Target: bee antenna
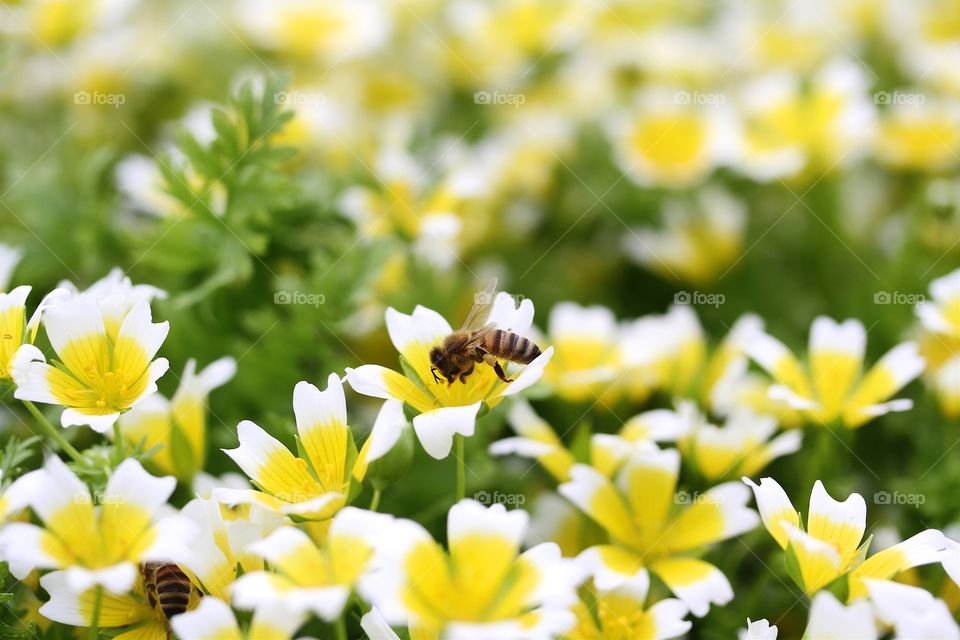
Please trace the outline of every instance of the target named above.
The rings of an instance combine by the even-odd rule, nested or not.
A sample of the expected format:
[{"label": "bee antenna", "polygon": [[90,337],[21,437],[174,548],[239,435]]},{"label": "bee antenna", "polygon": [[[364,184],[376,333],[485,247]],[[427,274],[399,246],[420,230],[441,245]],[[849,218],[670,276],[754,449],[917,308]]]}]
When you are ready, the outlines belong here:
[{"label": "bee antenna", "polygon": [[431,367],[431,374],[433,375],[435,382],[440,383],[441,381],[439,377],[437,376],[436,371],[437,371],[436,367]]}]

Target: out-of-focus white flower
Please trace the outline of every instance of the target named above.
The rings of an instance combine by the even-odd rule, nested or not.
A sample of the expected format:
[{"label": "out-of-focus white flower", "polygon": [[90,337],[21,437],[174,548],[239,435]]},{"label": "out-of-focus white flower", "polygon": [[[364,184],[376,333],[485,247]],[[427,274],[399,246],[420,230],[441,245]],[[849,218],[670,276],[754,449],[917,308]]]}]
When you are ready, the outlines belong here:
[{"label": "out-of-focus white flower", "polygon": [[947,604],[924,589],[887,580],[865,580],[877,619],[886,625],[892,626],[895,633],[894,638],[901,640],[955,640],[960,639],[960,630]]},{"label": "out-of-focus white flower", "polygon": [[12,275],[15,268],[23,256],[23,252],[20,248],[0,243],[0,292],[7,292],[7,289],[12,279]]},{"label": "out-of-focus white flower", "polygon": [[749,84],[743,92],[739,103],[738,146],[734,162],[737,169],[754,179],[764,181],[794,176],[806,170],[823,172],[851,164],[866,151],[874,123],[874,106],[867,98],[867,80],[861,67],[849,61],[837,61],[825,67],[813,77],[809,87],[805,86],[801,77],[782,72],[762,77]]},{"label": "out-of-focus white flower", "polygon": [[730,150],[722,134],[726,127],[726,110],[720,105],[701,105],[685,98],[690,94],[682,89],[659,88],[639,94],[632,109],[614,117],[609,126],[608,135],[615,150],[617,161],[622,171],[641,186],[682,188],[689,186],[709,176],[717,163]]},{"label": "out-of-focus white flower", "polygon": [[702,285],[712,281],[734,262],[741,252],[746,222],[746,210],[743,204],[721,188],[711,187],[699,192],[695,203],[678,200],[667,201],[662,210],[664,226],[661,230],[648,227],[634,229],[624,237],[624,246],[630,257],[664,277]]},{"label": "out-of-focus white flower", "polygon": [[802,432],[793,428],[773,438],[778,423],[775,417],[755,415],[751,410],[740,409],[731,414],[722,427],[707,423],[705,417],[698,420],[696,428],[681,442],[680,449],[707,479],[713,481],[732,474],[755,475],[774,459],[798,451],[802,441]]},{"label": "out-of-focus white flower", "polygon": [[861,322],[852,318],[840,323],[821,315],[812,322],[806,369],[781,341],[765,333],[754,334],[744,347],[749,356],[769,373],[777,383],[769,388],[769,396],[785,401],[818,423],[827,425],[840,419],[848,428],[855,428],[891,411],[904,411],[912,408],[912,401],[905,399],[888,400],[923,371],[925,363],[915,342],[905,342],[888,351],[872,368],[863,373],[863,363],[866,344],[866,331]]},{"label": "out-of-focus white flower", "polygon": [[875,152],[881,162],[894,169],[939,172],[956,166],[960,155],[960,102],[946,98],[939,99],[916,92],[886,92],[889,107],[882,112],[876,135]]},{"label": "out-of-focus white flower", "polygon": [[747,624],[747,628],[739,631],[738,640],[777,640],[778,633],[778,629],[776,625],[770,625],[766,619],[751,621],[748,617]]},{"label": "out-of-focus white flower", "polygon": [[617,357],[617,321],[611,310],[603,306],[583,307],[571,302],[561,302],[551,310],[548,322],[548,341],[555,350],[553,359],[545,371],[545,378],[562,397],[575,401],[596,397],[618,374]]},{"label": "out-of-focus white flower", "polygon": [[847,606],[838,601],[834,595],[827,591],[822,591],[813,596],[807,628],[804,636],[805,640],[839,640],[844,639],[875,640],[879,637],[872,608],[869,602],[862,600]]},{"label": "out-of-focus white flower", "polygon": [[388,5],[378,0],[324,0],[317,2],[306,0],[245,0],[237,7],[237,18],[244,32],[257,46],[302,58],[318,58],[335,63],[374,52],[384,44],[392,31],[392,18]]},{"label": "out-of-focus white flower", "polygon": [[376,607],[389,624],[408,625],[415,631],[446,637],[505,637],[523,639],[550,637],[567,632],[576,622],[569,608],[576,600],[575,587],[580,578],[571,561],[562,558],[555,543],[542,543],[520,554],[520,545],[527,531],[528,515],[522,510],[507,511],[502,505],[484,506],[473,500],[464,500],[451,507],[448,516],[448,551],[444,550],[421,525],[409,520],[397,520],[382,533],[375,570],[361,584],[360,593]]}]

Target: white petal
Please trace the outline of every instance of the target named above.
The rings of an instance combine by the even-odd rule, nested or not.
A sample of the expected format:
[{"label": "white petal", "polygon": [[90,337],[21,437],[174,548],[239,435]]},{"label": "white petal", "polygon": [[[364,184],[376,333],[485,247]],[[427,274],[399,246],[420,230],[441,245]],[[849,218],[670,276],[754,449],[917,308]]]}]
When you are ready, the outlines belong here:
[{"label": "white petal", "polygon": [[494,299],[487,321],[496,324],[497,328],[522,335],[526,334],[532,325],[534,313],[534,306],[531,300],[525,298],[517,305],[514,296],[505,292],[499,292]]},{"label": "white petal", "polygon": [[209,595],[202,598],[196,609],[177,615],[170,620],[170,624],[177,637],[183,640],[207,640],[234,634],[241,635],[239,626],[231,608],[221,600]]},{"label": "white petal", "polygon": [[114,413],[103,415],[90,415],[71,408],[66,408],[61,415],[61,426],[65,428],[73,426],[89,426],[99,433],[104,433],[110,430],[114,424],[120,417],[120,413]]},{"label": "white petal", "polygon": [[165,321],[160,323],[153,323],[151,310],[148,302],[139,302],[125,316],[119,330],[118,337],[130,338],[144,350],[147,360],[152,360],[169,333],[169,323]]},{"label": "white petal", "polygon": [[512,396],[528,388],[538,381],[543,374],[545,368],[553,356],[554,351],[554,347],[551,346],[523,368],[517,377],[509,384],[505,386],[499,395],[504,396]]},{"label": "white petal", "polygon": [[[346,380],[353,390],[363,395],[386,399],[394,399],[387,385],[385,374],[391,370],[379,365],[363,365],[358,368],[346,368]],[[402,397],[397,399],[403,401]]]},{"label": "white petal", "polygon": [[809,620],[805,636],[805,640],[829,640],[834,639],[855,640],[874,640],[878,637],[872,609],[868,601],[860,600],[847,607],[842,604],[828,591],[820,591],[813,598],[809,613]]},{"label": "white petal", "polygon": [[363,615],[360,623],[363,630],[367,635],[368,640],[400,640],[400,638],[387,623],[377,608],[373,607],[370,611]]},{"label": "white petal", "polygon": [[46,534],[45,530],[32,524],[14,522],[5,525],[0,531],[0,559],[7,561],[9,565],[10,573],[19,580],[23,580],[36,568],[61,568],[61,563],[47,552],[43,539]]},{"label": "white petal", "polygon": [[452,446],[454,434],[460,434],[466,437],[473,436],[475,427],[476,416],[481,406],[481,401],[471,405],[455,407],[444,407],[420,414],[413,419],[414,430],[425,451],[435,459],[445,459],[450,453]]},{"label": "white petal", "polygon": [[93,570],[76,566],[67,568],[64,572],[67,586],[70,590],[76,593],[83,593],[95,586],[99,585],[109,592],[119,595],[126,594],[132,589],[138,573],[137,565],[129,562],[124,562],[105,568]]},{"label": "white petal", "polygon": [[372,462],[386,455],[394,446],[400,438],[408,423],[403,410],[403,403],[398,400],[388,400],[382,405],[369,434],[370,443],[367,452],[367,463]]},{"label": "white petal", "polygon": [[437,312],[421,306],[417,306],[412,315],[404,314],[392,308],[388,308],[385,315],[388,333],[393,344],[397,351],[402,353],[412,344],[420,343],[426,345],[433,344],[452,332],[449,323]]},{"label": "white petal", "polygon": [[496,504],[486,507],[473,499],[464,499],[451,507],[448,513],[448,537],[450,545],[454,545],[463,538],[473,534],[499,536],[508,541],[511,546],[519,547],[529,524],[529,516],[525,511],[518,509],[509,511],[501,504]]},{"label": "white petal", "polygon": [[327,388],[321,392],[317,387],[305,381],[298,382],[294,389],[293,404],[298,431],[301,437],[309,430],[318,426],[334,424],[347,425],[346,403],[342,383],[339,377],[335,372],[328,375]]},{"label": "white petal", "polygon": [[863,360],[866,343],[866,330],[860,321],[853,319],[849,319],[839,323],[826,316],[818,316],[812,324],[810,334],[809,353],[814,354],[822,352],[835,352],[846,353],[859,362]]},{"label": "white petal", "polygon": [[114,471],[107,483],[104,502],[108,503],[112,502],[137,505],[152,517],[161,506],[165,504],[176,487],[176,480],[172,476],[156,477],[146,472],[137,460],[130,458],[121,463]]},{"label": "white petal", "polygon": [[153,543],[143,551],[141,560],[148,561],[159,561],[184,563],[189,562],[191,555],[191,545],[196,537],[200,535],[201,531],[200,527],[189,518],[181,515],[171,515],[157,521],[153,526],[156,533]]}]

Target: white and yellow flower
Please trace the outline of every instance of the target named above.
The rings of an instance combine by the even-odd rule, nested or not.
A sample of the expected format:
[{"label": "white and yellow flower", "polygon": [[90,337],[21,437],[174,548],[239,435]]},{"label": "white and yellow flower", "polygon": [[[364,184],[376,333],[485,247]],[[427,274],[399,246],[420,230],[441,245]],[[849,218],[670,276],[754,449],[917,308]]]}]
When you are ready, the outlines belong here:
[{"label": "white and yellow flower", "polygon": [[738,410],[730,415],[721,427],[707,422],[704,416],[697,421],[697,425],[679,446],[682,453],[706,479],[712,482],[732,474],[753,476],[776,458],[796,452],[802,444],[802,432],[793,428],[773,437],[778,425],[775,417],[757,415],[748,410]]},{"label": "white and yellow flower", "polygon": [[771,478],[763,478],[759,485],[744,477],[744,482],[752,488],[763,523],[778,545],[788,552],[787,565],[793,578],[806,593],[811,595],[843,577],[847,579],[848,601],[867,596],[865,579],[890,579],[906,569],[943,560],[950,544],[939,530],[928,529],[900,543],[876,553],[865,560],[869,541],[860,545],[865,530],[866,506],[862,497],[854,492],[842,503],[830,497],[819,480],[815,483],[811,495],[806,526],[802,529],[800,516],[780,485]]},{"label": "white and yellow flower", "polygon": [[[693,426],[690,415],[686,412],[658,409],[638,414],[627,421],[617,434],[592,434],[590,441],[589,464],[608,477],[612,476],[633,451],[644,451],[656,448],[655,442],[676,441],[685,435]],[[507,420],[517,435],[492,443],[489,448],[490,455],[515,455],[536,460],[558,481],[565,482],[570,479],[570,472],[576,460],[572,452],[568,450],[552,426],[539,416],[528,403],[521,399],[516,401],[510,409]]]},{"label": "white and yellow flower", "polygon": [[758,522],[757,514],[746,506],[750,494],[735,483],[722,484],[695,498],[689,506],[677,511],[675,505],[692,501],[678,498],[676,491],[681,457],[675,449],[633,453],[612,479],[590,466],[579,464],[572,468],[570,481],[559,486],[559,492],[606,530],[609,542],[584,551],[578,558],[592,572],[597,589],[614,589],[642,579],[646,569],[655,574],[687,605],[695,616],[705,616],[711,604],[724,605],[732,599],[733,591],[725,576],[713,565],[690,554],[709,545],[753,529]]},{"label": "white and yellow flower", "polygon": [[786,72],[762,77],[750,84],[743,93],[739,111],[738,149],[735,161],[736,168],[753,179],[763,181],[793,177],[801,174],[812,175],[851,164],[864,152],[873,130],[874,106],[867,98],[867,79],[862,68],[855,63],[840,61],[828,65],[805,84],[801,77]]},{"label": "white and yellow flower", "polygon": [[30,508],[44,524],[14,523],[6,525],[0,537],[3,558],[10,564],[10,572],[21,579],[34,569],[63,569],[67,584],[74,593],[83,593],[97,585],[114,594],[123,595],[131,590],[138,574],[138,564],[145,561],[181,561],[190,542],[198,533],[197,527],[184,517],[175,514],[158,520],[157,516],[177,484],[172,477],[157,478],[147,473],[136,460],[129,459],[120,464],[110,476],[103,494],[97,496],[97,506],[86,485],[56,457],[49,457],[37,479],[31,485]]},{"label": "white and yellow flower", "polygon": [[[477,414],[485,403],[491,409],[505,398],[527,389],[539,379],[553,354],[553,348],[548,348],[527,366],[509,364],[505,368],[506,375],[514,380],[510,383],[501,382],[492,368],[481,363],[463,383],[436,382],[431,372],[430,350],[442,342],[452,331],[448,322],[437,312],[418,305],[410,316],[389,308],[386,313],[386,324],[392,342],[400,354],[405,375],[378,365],[364,365],[347,371],[347,380],[355,391],[369,396],[400,400],[420,412],[413,420],[413,428],[425,451],[434,458],[442,459],[449,455],[455,434],[473,436]],[[534,311],[532,301],[524,299],[518,307],[511,295],[501,292],[494,299],[488,320],[501,329],[524,335],[531,327]]]},{"label": "white and yellow flower", "polygon": [[263,560],[249,550],[250,545],[262,539],[284,523],[285,517],[258,505],[248,505],[248,509],[242,518],[230,519],[224,518],[223,509],[217,500],[196,498],[183,507],[181,514],[197,526],[199,531],[182,563],[183,568],[189,570],[205,593],[223,599],[229,599],[229,590],[240,571],[247,572],[263,569]]},{"label": "white and yellow flower", "polygon": [[238,425],[239,447],[225,451],[261,490],[216,489],[213,493],[219,500],[231,506],[239,504],[259,504],[283,514],[314,520],[328,519],[348,503],[352,481],[363,482],[367,467],[364,451],[357,455],[352,432],[347,423],[346,403],[341,378],[333,373],[328,376],[328,388],[323,391],[305,381],[299,382],[294,389],[293,404],[299,440],[306,457],[296,457],[279,441],[253,422],[245,420]]},{"label": "white and yellow flower", "polygon": [[599,396],[618,374],[617,320],[610,309],[601,306],[583,307],[572,302],[561,302],[552,308],[548,320],[548,342],[554,349],[554,356],[545,370],[544,379],[552,385],[558,395],[572,401],[588,400]]},{"label": "white and yellow flower", "polygon": [[[938,172],[956,167],[960,153],[960,106],[956,101],[936,100],[923,96],[923,100],[908,102],[899,102],[883,112],[877,130],[875,152],[879,160],[892,169]],[[917,97],[924,94],[912,94]]]},{"label": "white and yellow flower", "polygon": [[888,400],[923,371],[925,363],[915,342],[905,342],[891,349],[868,371],[862,372],[867,333],[860,321],[849,319],[841,323],[820,315],[811,326],[807,368],[782,343],[766,333],[756,333],[746,342],[745,349],[751,358],[771,375],[777,383],[767,390],[770,397],[787,402],[793,408],[803,411],[808,419],[824,425],[839,421],[849,428],[860,427],[875,418],[892,411],[905,411],[913,407],[910,399]]},{"label": "white and yellow flower", "polygon": [[16,268],[23,256],[23,251],[17,247],[11,246],[0,242],[0,292],[6,292],[8,287],[11,282],[14,269]]},{"label": "white and yellow flower", "polygon": [[156,381],[169,368],[166,358],[153,359],[168,334],[169,323],[153,323],[149,304],[141,301],[123,314],[113,301],[98,304],[87,296],[67,296],[53,300],[43,313],[43,324],[58,359],[49,364],[41,351],[30,344],[23,345],[17,353],[13,369],[14,382],[18,385],[14,396],[19,399],[64,406],[61,421],[62,426],[87,425],[100,432],[108,430],[122,414],[157,391]]},{"label": "white and yellow flower", "polygon": [[632,110],[616,117],[610,124],[608,135],[615,150],[616,159],[622,171],[640,186],[677,188],[688,187],[708,177],[723,155],[724,145],[721,134],[724,129],[720,116],[724,110],[715,105],[699,105],[688,99],[690,94],[679,89],[658,88],[638,95]]},{"label": "white and yellow flower", "polygon": [[672,395],[684,396],[697,391],[693,389],[694,382],[706,360],[707,346],[705,334],[696,314],[688,304],[676,304],[671,306],[665,314],[645,316],[622,325],[620,336],[622,366],[626,372],[622,382],[628,395],[637,397],[653,389],[664,390]]},{"label": "white and yellow flower", "polygon": [[305,621],[304,615],[285,608],[275,603],[269,606],[256,607],[250,625],[244,632],[241,628],[231,608],[221,599],[206,595],[195,609],[174,617],[170,623],[173,630],[181,640],[288,640],[294,637],[295,632]]},{"label": "white and yellow flower", "polygon": [[[96,620],[96,627],[120,631],[115,637],[121,640],[167,640],[170,623],[159,605],[151,606],[146,595],[143,582],[139,572],[130,593],[119,594],[103,590],[98,596],[95,587],[77,591],[72,588],[68,572],[56,571],[41,576],[40,584],[51,598],[39,608],[40,614],[52,621],[77,627],[91,627]],[[201,600],[197,592],[192,592],[186,609],[192,610]]]},{"label": "white and yellow flower", "polygon": [[635,580],[618,588],[607,590],[595,589],[589,605],[581,599],[572,607],[577,617],[577,626],[564,637],[573,640],[600,640],[618,638],[636,640],[663,640],[680,637],[690,630],[692,623],[684,618],[688,612],[687,606],[677,599],[660,600],[648,608],[646,602],[649,589],[649,574],[644,570]]},{"label": "white and yellow flower", "polygon": [[942,411],[947,415],[953,417],[960,415],[960,270],[956,270],[932,281],[929,288],[931,299],[922,302],[916,306],[916,314],[922,324],[923,330],[919,338],[921,353],[928,363],[927,376],[928,384],[936,390]]},{"label": "white and yellow flower", "polygon": [[473,500],[464,500],[451,507],[448,516],[448,551],[444,550],[421,525],[409,520],[397,520],[382,536],[384,546],[378,553],[375,572],[361,584],[361,594],[376,607],[390,625],[409,626],[413,637],[506,637],[520,639],[551,637],[570,631],[576,620],[568,608],[576,602],[577,573],[570,561],[562,558],[555,543],[542,543],[520,554],[520,545],[528,527],[528,515],[520,510],[508,511],[501,505],[486,507]]},{"label": "white and yellow flower", "polygon": [[248,551],[266,560],[272,568],[272,572],[256,571],[246,573],[234,583],[231,589],[234,603],[240,609],[251,609],[276,605],[299,614],[312,614],[330,622],[340,617],[351,593],[362,578],[371,568],[376,538],[389,532],[390,516],[347,506],[334,517],[327,536],[322,545],[315,544],[305,532],[292,527],[281,527],[264,539],[249,546]]},{"label": "white and yellow flower", "polygon": [[337,63],[351,58],[370,54],[380,48],[386,41],[392,31],[392,21],[389,8],[378,0],[362,0],[358,1],[328,0],[318,3],[301,0],[283,0],[275,3],[262,0],[247,0],[238,5],[237,19],[246,36],[257,46],[307,61],[315,60]]},{"label": "white and yellow flower", "polygon": [[142,444],[144,452],[158,446],[157,451],[148,460],[148,466],[160,473],[173,475],[187,485],[202,468],[206,454],[206,413],[209,393],[229,381],[237,371],[235,359],[227,357],[214,362],[196,373],[196,361],[192,359],[187,362],[177,390],[170,401],[157,392],[121,416],[119,420],[120,432],[125,441],[133,445]]},{"label": "white and yellow flower", "polygon": [[10,382],[13,378],[13,367],[16,353],[24,343],[33,343],[36,335],[39,323],[39,311],[28,324],[26,316],[26,300],[31,290],[31,286],[20,286],[7,293],[0,293],[0,382]]},{"label": "white and yellow flower", "polygon": [[625,250],[632,259],[667,279],[687,282],[698,285],[707,285],[723,274],[741,254],[746,223],[746,210],[744,204],[719,187],[708,187],[699,191],[695,202],[672,200],[666,202],[662,210],[663,228],[646,227],[634,229],[623,237]]}]

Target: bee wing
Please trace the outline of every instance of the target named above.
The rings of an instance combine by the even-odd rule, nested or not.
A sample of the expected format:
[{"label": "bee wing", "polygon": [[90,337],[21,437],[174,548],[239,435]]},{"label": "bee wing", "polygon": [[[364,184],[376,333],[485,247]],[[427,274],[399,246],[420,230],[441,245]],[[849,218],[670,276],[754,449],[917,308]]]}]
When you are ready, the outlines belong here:
[{"label": "bee wing", "polygon": [[469,341],[465,346],[464,349],[469,349],[480,345],[489,334],[496,330],[496,326],[495,323],[490,323],[477,330],[472,332]]},{"label": "bee wing", "polygon": [[460,330],[475,331],[484,328],[491,309],[496,292],[497,278],[492,278],[481,291],[477,292],[474,297],[474,303],[463,324]]}]

